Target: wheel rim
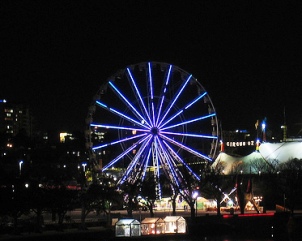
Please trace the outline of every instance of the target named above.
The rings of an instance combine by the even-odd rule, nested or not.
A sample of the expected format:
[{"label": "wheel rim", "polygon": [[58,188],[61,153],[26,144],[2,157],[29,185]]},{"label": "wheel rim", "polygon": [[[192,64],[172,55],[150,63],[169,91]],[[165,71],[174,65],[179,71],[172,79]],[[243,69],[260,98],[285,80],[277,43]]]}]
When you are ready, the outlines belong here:
[{"label": "wheel rim", "polygon": [[[216,112],[210,97],[202,85],[190,74],[176,66],[170,64],[155,62],[145,62],[129,66],[111,76],[105,84],[100,87],[93,103],[89,109],[88,118],[88,124],[87,145],[91,154],[91,159],[95,164],[96,160],[102,159],[105,165],[101,168],[104,172],[113,167],[126,168],[119,178],[118,185],[126,182],[134,183],[138,180],[143,180],[147,171],[151,168],[157,183],[161,173],[165,174],[174,186],[180,189],[186,189],[187,182],[179,166],[185,169],[194,180],[199,181],[198,171],[191,162],[211,162],[216,155],[218,140],[218,125]],[[105,138],[100,137],[100,133],[104,133]],[[160,186],[157,193],[160,197]]]}]

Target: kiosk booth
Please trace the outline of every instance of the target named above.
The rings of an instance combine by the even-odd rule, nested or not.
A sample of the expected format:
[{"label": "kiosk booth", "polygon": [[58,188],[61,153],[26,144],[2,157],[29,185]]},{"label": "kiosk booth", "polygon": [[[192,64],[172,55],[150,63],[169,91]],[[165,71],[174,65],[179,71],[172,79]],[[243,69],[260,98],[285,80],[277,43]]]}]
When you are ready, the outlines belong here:
[{"label": "kiosk booth", "polygon": [[152,218],[145,218],[141,223],[141,234],[144,235],[156,234],[161,234],[165,233],[165,225],[164,220],[160,218],[155,218],[156,217]]},{"label": "kiosk booth", "polygon": [[140,222],[134,219],[121,219],[115,223],[115,236],[118,237],[128,237],[137,236],[141,236],[141,229]]},{"label": "kiosk booth", "polygon": [[165,226],[165,233],[186,233],[186,221],[183,217],[179,216],[168,216],[164,218]]}]

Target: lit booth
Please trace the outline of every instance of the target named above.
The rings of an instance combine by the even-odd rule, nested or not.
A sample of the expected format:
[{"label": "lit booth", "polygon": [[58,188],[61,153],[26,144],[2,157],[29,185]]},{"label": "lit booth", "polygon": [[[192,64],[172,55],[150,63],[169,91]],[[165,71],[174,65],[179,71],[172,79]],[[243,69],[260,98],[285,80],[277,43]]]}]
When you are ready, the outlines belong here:
[{"label": "lit booth", "polygon": [[183,217],[179,216],[168,216],[164,218],[165,226],[165,233],[186,233],[186,221]]},{"label": "lit booth", "polygon": [[165,231],[165,224],[163,219],[154,217],[155,218],[145,218],[141,223],[141,233],[142,235],[146,235],[163,234]]},{"label": "lit booth", "polygon": [[115,223],[115,236],[118,237],[126,237],[141,236],[141,231],[140,222],[134,219],[121,219]]}]

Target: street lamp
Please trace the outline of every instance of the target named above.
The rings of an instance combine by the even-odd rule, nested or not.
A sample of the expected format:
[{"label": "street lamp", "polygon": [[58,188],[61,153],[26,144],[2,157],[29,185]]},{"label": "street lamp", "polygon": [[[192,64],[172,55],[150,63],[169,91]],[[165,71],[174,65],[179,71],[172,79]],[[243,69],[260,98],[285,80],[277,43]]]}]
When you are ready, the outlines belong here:
[{"label": "street lamp", "polygon": [[82,163],[83,170],[85,173],[86,169],[87,163]]},{"label": "street lamp", "polygon": [[264,120],[262,123],[262,130],[263,138],[263,142],[266,142],[266,134],[265,131],[266,133],[265,127],[266,129],[266,124]]},{"label": "street lamp", "polygon": [[23,161],[22,159],[20,162],[19,160],[19,172],[21,176],[21,172]]},{"label": "street lamp", "polygon": [[198,192],[196,191],[194,191],[192,195],[193,200],[195,200],[195,204],[196,206],[195,210],[196,214],[195,216],[197,217],[197,204]]}]

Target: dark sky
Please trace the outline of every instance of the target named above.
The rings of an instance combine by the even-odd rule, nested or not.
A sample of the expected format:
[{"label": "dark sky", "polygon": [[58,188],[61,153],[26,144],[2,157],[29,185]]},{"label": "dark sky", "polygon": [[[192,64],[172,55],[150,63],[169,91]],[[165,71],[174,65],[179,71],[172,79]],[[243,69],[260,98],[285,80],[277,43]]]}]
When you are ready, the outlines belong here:
[{"label": "dark sky", "polygon": [[1,53],[0,82],[0,97],[16,102],[24,102],[30,104],[41,128],[66,130],[83,129],[89,104],[101,84],[112,74],[128,65],[146,61],[155,61],[171,63],[193,74],[207,90],[211,97],[222,125],[223,129],[246,128],[252,129],[256,120],[267,117],[268,125],[278,129],[283,122],[283,110],[285,105],[288,126],[294,126],[302,121],[302,97],[301,92],[302,70],[302,4],[298,1],[247,1],[131,1],[103,1],[0,1],[0,49]]}]

